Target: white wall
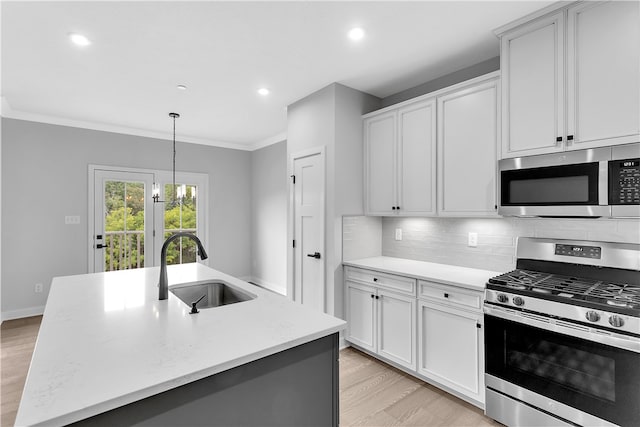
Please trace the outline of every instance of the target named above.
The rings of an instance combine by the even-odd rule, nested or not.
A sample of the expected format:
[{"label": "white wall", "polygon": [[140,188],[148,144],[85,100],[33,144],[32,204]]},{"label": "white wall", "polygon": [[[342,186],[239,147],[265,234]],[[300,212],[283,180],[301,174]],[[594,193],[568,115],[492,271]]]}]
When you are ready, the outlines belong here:
[{"label": "white wall", "polygon": [[[342,215],[346,213],[363,213],[362,197],[363,185],[362,165],[363,157],[362,145],[363,143],[361,115],[378,108],[380,99],[339,84],[334,83],[288,106],[287,158],[290,159],[292,154],[314,147],[325,147],[326,175],[325,215],[326,305],[326,312],[341,318],[343,311],[342,271],[341,267],[342,253]],[[288,291],[292,290],[293,282],[291,266],[288,265]],[[293,218],[288,218],[289,234]],[[292,256],[290,248],[287,256]],[[290,233],[287,240],[293,239]]]},{"label": "white wall", "polygon": [[[26,316],[40,313],[46,301],[51,279],[56,276],[87,273],[87,250],[88,164],[94,164],[153,169],[171,169],[171,145],[170,141],[2,118],[2,248],[2,311],[5,318]],[[209,266],[235,276],[250,276],[251,160],[251,152],[191,144],[177,143],[176,169],[183,171],[209,173]],[[80,215],[81,224],[72,226],[64,224],[64,215]],[[34,293],[34,283],[44,283],[44,293]]]},{"label": "white wall", "polygon": [[252,263],[250,280],[257,284],[282,294],[286,294],[287,248],[287,187],[288,183],[287,170],[287,147],[286,140],[251,152],[251,171],[252,175],[251,194],[251,253]]}]

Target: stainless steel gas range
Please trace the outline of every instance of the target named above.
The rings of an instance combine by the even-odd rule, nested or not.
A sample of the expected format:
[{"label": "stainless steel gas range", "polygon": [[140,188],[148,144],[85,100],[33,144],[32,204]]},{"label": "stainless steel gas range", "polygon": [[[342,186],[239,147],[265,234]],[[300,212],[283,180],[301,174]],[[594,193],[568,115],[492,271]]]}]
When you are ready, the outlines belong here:
[{"label": "stainless steel gas range", "polygon": [[517,244],[517,259],[516,270],[490,279],[485,293],[485,350],[486,414],[507,426],[605,426],[609,425],[640,426],[640,245],[604,242],[575,241],[533,238],[519,238]]}]

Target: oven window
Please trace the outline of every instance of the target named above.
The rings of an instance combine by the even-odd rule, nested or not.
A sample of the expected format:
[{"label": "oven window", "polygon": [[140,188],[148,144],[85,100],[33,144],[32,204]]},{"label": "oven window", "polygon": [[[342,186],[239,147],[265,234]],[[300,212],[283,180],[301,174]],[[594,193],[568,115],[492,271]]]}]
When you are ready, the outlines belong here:
[{"label": "oven window", "polygon": [[485,363],[486,373],[559,402],[619,425],[639,425],[640,413],[640,354],[627,350],[576,337],[485,314]]},{"label": "oven window", "polygon": [[509,170],[501,172],[501,188],[502,206],[536,206],[559,205],[598,205],[598,189],[599,167],[598,162],[536,168]]},{"label": "oven window", "polygon": [[507,345],[506,363],[507,369],[511,369],[542,378],[548,381],[573,390],[577,392],[613,402],[615,401],[615,360],[609,357],[594,354],[552,341],[542,340],[530,343],[524,348],[510,336],[510,341]]}]

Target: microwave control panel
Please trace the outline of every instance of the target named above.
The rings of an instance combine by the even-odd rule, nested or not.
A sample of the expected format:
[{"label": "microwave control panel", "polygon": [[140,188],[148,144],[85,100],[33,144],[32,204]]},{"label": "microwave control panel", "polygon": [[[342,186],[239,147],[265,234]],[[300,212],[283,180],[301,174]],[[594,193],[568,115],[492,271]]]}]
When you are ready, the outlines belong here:
[{"label": "microwave control panel", "polygon": [[609,162],[609,205],[640,205],[640,157],[635,159],[615,160]]}]

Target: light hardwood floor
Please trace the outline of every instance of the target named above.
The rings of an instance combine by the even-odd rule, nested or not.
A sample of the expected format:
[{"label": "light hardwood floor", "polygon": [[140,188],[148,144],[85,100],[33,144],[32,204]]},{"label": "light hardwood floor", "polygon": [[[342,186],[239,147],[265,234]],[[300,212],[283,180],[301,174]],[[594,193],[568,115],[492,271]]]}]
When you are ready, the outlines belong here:
[{"label": "light hardwood floor", "polygon": [[[484,416],[481,410],[451,395],[372,358],[352,348],[348,348],[340,351],[340,426],[474,426],[500,426],[496,422]],[[3,322],[1,329],[1,426],[13,426],[18,406],[41,321],[41,316]]]},{"label": "light hardwood floor", "polygon": [[25,382],[41,321],[41,316],[2,322],[0,329],[1,354],[0,363],[1,374],[0,393],[1,404],[0,426],[13,426]]},{"label": "light hardwood floor", "polygon": [[348,348],[340,351],[340,426],[347,426],[483,426],[500,426],[502,425],[485,416],[482,410],[443,391],[352,348]]}]

